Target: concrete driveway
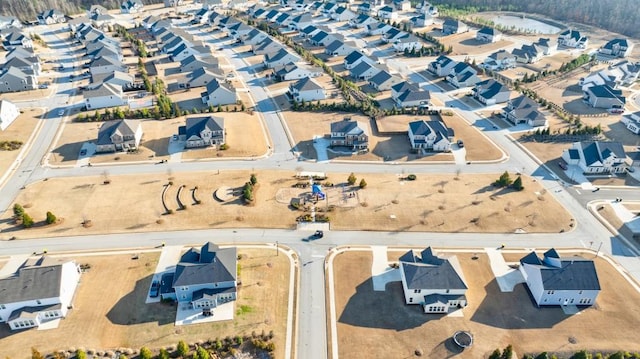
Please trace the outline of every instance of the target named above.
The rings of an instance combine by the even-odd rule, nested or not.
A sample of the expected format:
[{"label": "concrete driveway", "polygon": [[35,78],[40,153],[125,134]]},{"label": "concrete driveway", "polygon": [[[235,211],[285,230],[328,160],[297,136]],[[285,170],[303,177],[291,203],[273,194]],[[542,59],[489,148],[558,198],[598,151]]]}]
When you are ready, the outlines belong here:
[{"label": "concrete driveway", "polygon": [[330,145],[330,141],[326,139],[319,135],[315,135],[313,141],[313,145],[317,155],[317,162],[328,162],[329,160],[327,150]]}]

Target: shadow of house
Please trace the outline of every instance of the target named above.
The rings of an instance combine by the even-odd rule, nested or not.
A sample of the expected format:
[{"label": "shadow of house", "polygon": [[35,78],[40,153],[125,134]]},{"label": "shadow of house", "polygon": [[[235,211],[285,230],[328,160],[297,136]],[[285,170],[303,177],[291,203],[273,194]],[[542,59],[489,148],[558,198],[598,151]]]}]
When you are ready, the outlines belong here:
[{"label": "shadow of house", "polygon": [[153,152],[155,156],[169,156],[168,148],[169,149],[169,137],[163,137],[165,138],[154,139],[143,141],[140,146],[148,149]]},{"label": "shadow of house", "polygon": [[[377,142],[376,146],[372,149],[372,153],[380,157],[385,161],[393,161],[400,160],[407,157],[410,151],[409,141],[406,135],[390,135],[386,140]],[[401,145],[401,143],[405,143],[405,146]]]},{"label": "shadow of house", "polygon": [[582,96],[583,94],[583,92],[580,86],[576,84],[566,87],[562,93],[562,96]]},{"label": "shadow of house", "polygon": [[145,304],[146,297],[151,284],[152,274],[141,279],[136,282],[133,290],[122,297],[118,301],[109,311],[106,315],[110,322],[119,325],[129,325],[156,322],[160,325],[169,324],[175,322],[176,311],[176,307],[160,303],[149,304]]},{"label": "shadow of house", "polygon": [[75,142],[71,143],[66,143],[58,147],[52,151],[55,156],[58,156],[53,161],[67,162],[72,161],[76,161],[78,158],[79,152],[81,149],[84,142]]},{"label": "shadow of house", "polygon": [[559,306],[538,308],[531,296],[525,284],[521,283],[514,286],[513,292],[502,292],[495,278],[485,286],[485,290],[486,294],[470,319],[475,322],[498,328],[507,329],[529,329],[552,328],[560,322],[572,316],[565,314]]},{"label": "shadow of house", "polygon": [[[341,323],[361,327],[388,329],[399,331],[412,329],[419,327],[432,320],[439,320],[443,315],[432,315],[423,313],[420,306],[410,305],[404,305],[405,301],[401,282],[393,282],[387,283],[385,291],[374,291],[372,279],[370,278],[356,286],[356,292],[348,301],[338,320]],[[372,311],[371,308],[377,308]],[[366,315],[362,313],[371,313]]]}]

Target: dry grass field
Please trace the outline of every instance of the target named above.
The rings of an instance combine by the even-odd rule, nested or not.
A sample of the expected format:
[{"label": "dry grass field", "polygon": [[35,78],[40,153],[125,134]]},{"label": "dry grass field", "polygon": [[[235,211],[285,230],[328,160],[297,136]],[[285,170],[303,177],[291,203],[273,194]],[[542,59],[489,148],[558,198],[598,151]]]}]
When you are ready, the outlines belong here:
[{"label": "dry grass field", "polygon": [[[14,236],[24,238],[166,230],[249,227],[258,228],[292,228],[301,212],[290,209],[287,203],[279,203],[275,200],[278,190],[292,187],[297,181],[291,172],[257,171],[259,187],[255,193],[256,201],[252,206],[243,205],[240,198],[222,204],[213,198],[214,191],[221,186],[240,188],[249,179],[250,171],[213,171],[205,173],[165,174],[125,176],[108,176],[112,183],[104,185],[102,176],[52,179],[30,185],[20,193],[16,202],[24,205],[37,224],[34,228],[24,230],[7,220],[11,214],[7,212],[0,224],[4,239]],[[523,178],[525,190],[521,192],[494,188],[490,184],[498,178],[498,174],[466,176],[462,173],[456,181],[455,174],[419,176],[416,181],[402,181],[398,178],[408,174],[369,174],[356,173],[356,177],[366,179],[368,186],[363,191],[346,187],[345,191],[355,191],[359,206],[345,208],[338,207],[330,214],[332,228],[340,230],[362,230],[513,233],[517,229],[533,232],[555,233],[570,229],[571,217],[554,198],[528,177]],[[51,211],[65,221],[55,226],[41,225],[47,211]],[[161,199],[163,188],[171,176],[173,184],[165,195],[168,208],[176,212],[166,216]],[[329,180],[338,186],[346,181],[347,173],[329,173]],[[187,206],[187,210],[177,210],[177,187],[185,185],[180,198]],[[198,185],[195,197],[203,203],[194,206],[191,190]],[[81,224],[86,220],[91,220],[91,226],[86,228]]]},{"label": "dry grass field", "polygon": [[[21,141],[25,147],[27,141],[33,132],[43,113],[42,109],[35,109],[31,110],[28,110],[18,116],[11,125],[3,131],[0,131],[0,142],[5,141]],[[0,177],[8,170],[18,156],[22,147],[20,149],[12,151],[0,151]]]},{"label": "dry grass field", "polygon": [[94,256],[73,258],[80,264],[91,264],[90,270],[82,275],[74,302],[74,307],[56,330],[42,331],[33,330],[10,332],[7,325],[0,326],[0,341],[3,355],[16,359],[30,357],[29,348],[35,347],[43,353],[59,349],[80,348],[102,350],[124,347],[138,349],[142,346],[157,348],[176,345],[179,340],[184,340],[188,343],[231,336],[274,331],[274,339],[276,346],[276,358],[284,357],[288,292],[289,277],[290,265],[287,256],[276,256],[272,249],[244,249],[240,246],[237,253],[245,255],[239,262],[241,269],[239,277],[242,281],[235,307],[248,306],[246,310],[231,321],[174,327],[176,307],[168,304],[144,304],[159,253],[141,253],[138,260],[131,260],[131,255]]},{"label": "dry grass field", "polygon": [[480,54],[489,54],[503,48],[511,46],[514,43],[506,39],[501,40],[494,43],[489,43],[476,40],[475,35],[476,37],[475,31],[466,32],[466,33],[444,36],[439,40],[447,47],[452,46],[453,50],[452,55],[468,55],[472,56]]},{"label": "dry grass field", "polygon": [[[587,348],[604,351],[611,350],[627,350],[632,351],[640,349],[635,332],[628,329],[640,320],[640,310],[634,307],[620,306],[620,302],[640,299],[640,294],[633,289],[609,263],[600,259],[595,260],[599,277],[608,279],[601,282],[602,291],[593,307],[581,310],[578,315],[568,316],[559,308],[536,308],[523,284],[517,285],[512,293],[501,293],[485,255],[479,254],[477,260],[471,260],[471,254],[457,253],[469,289],[466,294],[469,305],[463,309],[463,317],[445,317],[441,315],[424,314],[418,305],[405,305],[400,281],[388,283],[385,292],[374,292],[371,279],[372,254],[368,251],[354,252],[347,251],[336,257],[334,262],[338,345],[340,358],[388,358],[392,352],[392,358],[414,358],[414,351],[420,349],[426,358],[485,358],[495,349],[512,344],[518,357],[527,352],[569,352]],[[474,346],[462,352],[452,341],[451,336],[458,330],[469,330],[474,336]],[[396,260],[404,252],[388,252],[388,260]]]}]

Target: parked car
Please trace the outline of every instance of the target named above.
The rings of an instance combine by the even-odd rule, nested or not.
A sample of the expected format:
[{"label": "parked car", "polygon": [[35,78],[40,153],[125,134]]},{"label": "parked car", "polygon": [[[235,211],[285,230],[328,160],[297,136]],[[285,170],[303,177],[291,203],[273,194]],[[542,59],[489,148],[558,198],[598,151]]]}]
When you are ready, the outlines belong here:
[{"label": "parked car", "polygon": [[149,296],[152,298],[158,297],[159,293],[160,285],[158,281],[153,281],[151,285]]},{"label": "parked car", "polygon": [[457,143],[458,147],[460,148],[464,148],[464,144],[462,140],[458,140]]},{"label": "parked car", "polygon": [[58,116],[64,116],[65,112],[65,111],[64,109],[60,109],[58,112]]},{"label": "parked car", "polygon": [[323,238],[324,233],[323,232],[322,230],[317,230],[315,233],[308,237],[303,240],[305,241],[309,241],[318,239]]},{"label": "parked car", "polygon": [[563,161],[559,161],[558,163],[559,167],[563,170],[567,170],[568,167],[567,166]]},{"label": "parked car", "polygon": [[80,156],[85,156],[87,154],[87,150],[86,149],[82,149],[80,152]]}]

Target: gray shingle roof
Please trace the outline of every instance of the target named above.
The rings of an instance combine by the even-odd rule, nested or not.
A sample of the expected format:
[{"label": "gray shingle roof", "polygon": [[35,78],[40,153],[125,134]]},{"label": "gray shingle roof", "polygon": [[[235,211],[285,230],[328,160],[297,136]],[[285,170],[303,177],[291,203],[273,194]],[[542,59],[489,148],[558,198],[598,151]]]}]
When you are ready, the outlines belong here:
[{"label": "gray shingle roof", "polygon": [[100,128],[98,133],[97,144],[100,145],[105,145],[112,144],[111,136],[117,132],[123,136],[134,136],[137,129],[140,125],[140,120],[113,120],[104,122]]},{"label": "gray shingle roof", "polygon": [[205,117],[194,117],[186,119],[186,138],[188,139],[194,136],[200,136],[201,132],[206,129],[213,131],[224,131],[224,118],[215,116],[207,116]]},{"label": "gray shingle roof", "polygon": [[[449,259],[439,258],[431,253],[423,251],[423,254],[431,254],[425,261],[415,256],[412,262],[400,260],[401,269],[404,273],[406,280],[407,289],[448,289],[452,290],[461,289],[468,289],[462,277],[453,266]],[[404,259],[409,256],[403,256]]]},{"label": "gray shingle roof", "polygon": [[57,265],[24,267],[17,272],[17,275],[6,278],[0,279],[0,304],[11,303],[48,298],[57,297],[60,295],[62,272],[62,263]]},{"label": "gray shingle roof", "polygon": [[316,82],[312,79],[307,77],[300,80],[299,80],[292,85],[291,86],[299,92],[303,91],[318,90],[322,90],[323,88]]},{"label": "gray shingle roof", "polygon": [[236,262],[237,260],[237,251],[235,247],[221,249],[212,242],[209,242],[202,246],[196,259],[191,251],[191,256],[182,258],[181,262],[177,264],[173,283],[173,287],[224,282],[236,280],[237,272]]}]

